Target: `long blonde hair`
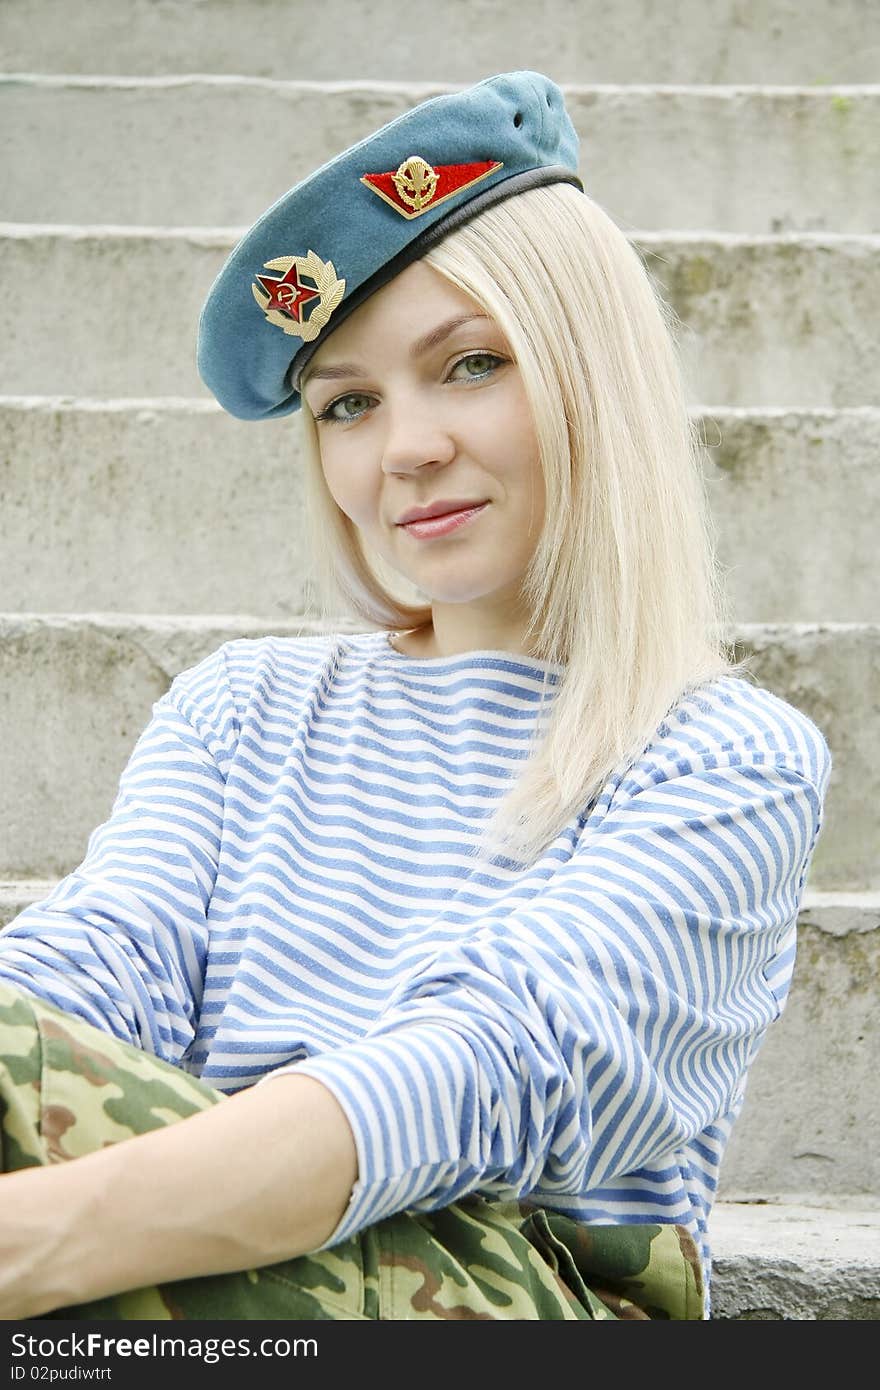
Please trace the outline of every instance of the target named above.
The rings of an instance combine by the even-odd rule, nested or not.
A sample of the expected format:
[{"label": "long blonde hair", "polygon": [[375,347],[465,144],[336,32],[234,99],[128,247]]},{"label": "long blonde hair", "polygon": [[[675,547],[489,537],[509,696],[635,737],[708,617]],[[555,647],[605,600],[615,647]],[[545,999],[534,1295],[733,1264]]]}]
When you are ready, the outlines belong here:
[{"label": "long blonde hair", "polygon": [[[552,842],[573,816],[586,812],[611,774],[635,761],[683,693],[721,675],[751,675],[747,660],[737,662],[726,639],[728,601],[716,552],[716,533],[702,473],[703,445],[688,412],[681,364],[675,340],[679,320],[654,289],[637,251],[595,201],[567,184],[530,189],[484,211],[427,251],[424,260],[476,301],[499,324],[517,361],[535,424],[546,489],[545,523],[522,583],[531,622],[525,639],[532,656],[565,667],[536,727],[529,756],[484,827],[475,855],[501,854],[530,863]],[[431,620],[431,606],[407,595],[331,498],[323,477],[313,419],[304,405],[308,508],[317,581],[328,613],[332,594],[359,618],[388,631],[422,626]]]}]

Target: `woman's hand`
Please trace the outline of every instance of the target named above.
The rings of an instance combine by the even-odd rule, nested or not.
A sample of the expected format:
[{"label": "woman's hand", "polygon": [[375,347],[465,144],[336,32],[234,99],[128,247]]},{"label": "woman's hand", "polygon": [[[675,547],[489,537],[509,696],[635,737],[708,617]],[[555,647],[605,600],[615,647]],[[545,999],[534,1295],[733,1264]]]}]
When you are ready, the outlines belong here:
[{"label": "woman's hand", "polygon": [[117,1293],[179,1279],[244,1270],[290,1258],[322,1246],[338,1225],[357,1177],[357,1156],[351,1129],[340,1106],[322,1082],[288,1072],[270,1084],[254,1087],[191,1117],[61,1164],[6,1174],[0,1181],[0,1319],[22,1319]]}]

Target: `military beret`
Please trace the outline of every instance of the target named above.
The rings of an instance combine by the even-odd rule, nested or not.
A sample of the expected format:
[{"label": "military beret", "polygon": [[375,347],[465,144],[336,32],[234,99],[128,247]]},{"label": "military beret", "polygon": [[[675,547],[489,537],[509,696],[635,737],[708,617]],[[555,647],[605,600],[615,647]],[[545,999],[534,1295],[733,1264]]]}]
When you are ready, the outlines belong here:
[{"label": "military beret", "polygon": [[468,88],[423,102],[317,169],[272,205],[237,244],[208,292],[199,323],[198,364],[202,379],[227,411],[246,420],[288,414],[300,407],[299,378],[310,356],[358,305],[449,232],[492,204],[534,186],[563,181],[582,187],[578,174],[578,140],[557,85],[538,72],[520,71],[495,76]]}]

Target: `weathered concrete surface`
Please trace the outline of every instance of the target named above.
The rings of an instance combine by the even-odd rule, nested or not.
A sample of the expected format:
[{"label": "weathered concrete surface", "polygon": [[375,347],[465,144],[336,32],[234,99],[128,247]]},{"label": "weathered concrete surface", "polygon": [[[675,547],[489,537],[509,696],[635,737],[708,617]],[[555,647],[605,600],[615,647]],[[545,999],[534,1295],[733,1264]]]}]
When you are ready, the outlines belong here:
[{"label": "weathered concrete surface", "polygon": [[24,908],[45,898],[57,882],[57,878],[44,879],[0,879],[0,929],[9,924]]},{"label": "weathered concrete surface", "polygon": [[752,1067],[744,1107],[733,1133],[722,1170],[720,1194],[728,1200],[782,1199],[793,1193],[852,1193],[867,1201],[880,1199],[880,1036],[877,1029],[877,983],[880,978],[880,894],[827,895],[808,892],[799,918],[798,953],[791,993],[783,1016],[769,1031],[764,1045]]},{"label": "weathered concrete surface", "polygon": [[837,237],[806,234],[762,238],[682,236],[672,239],[647,233],[633,239],[663,299],[669,302],[682,322],[681,345],[690,398],[706,405],[793,406],[807,407],[876,405],[880,399],[880,361],[876,352],[874,326],[880,313],[880,237]]},{"label": "weathered concrete surface", "polygon": [[[81,78],[39,75],[0,75],[0,162],[5,170],[4,217],[28,223],[223,226],[251,222],[299,178],[418,103],[453,88],[435,83],[305,83],[234,77]],[[625,228],[660,231],[671,228],[755,234],[798,231],[880,232],[875,150],[880,147],[880,88],[614,87],[597,86],[566,85],[566,105],[581,140],[581,173],[589,193]],[[235,171],[235,178],[208,177],[218,167]]]},{"label": "weathered concrete surface", "polygon": [[718,553],[725,568],[735,619],[744,622],[876,622],[880,614],[880,549],[876,543],[880,517],[880,409],[867,407],[843,411],[715,410],[699,422],[710,465],[706,475],[710,501],[718,529]]},{"label": "weathered concrete surface", "polygon": [[271,632],[295,634],[318,630],[307,622],[239,617],[205,619],[180,617],[134,620],[72,616],[0,617],[0,783],[5,792],[0,810],[0,876],[44,878],[64,874],[81,861],[90,831],[109,814],[120,774],[139,734],[149,721],[153,702],[166,692],[175,674],[203,658],[231,636],[256,636]]},{"label": "weathered concrete surface", "polygon": [[[880,236],[841,237],[806,234],[762,238],[645,233],[632,242],[660,291],[682,321],[681,346],[689,401],[709,406],[833,407],[875,405],[880,399],[880,358],[876,352],[875,325],[880,319]],[[5,223],[0,228],[0,357],[5,393],[116,396],[188,395],[207,398],[194,365],[198,316],[207,291],[236,238],[236,233],[212,229],[37,228]]]},{"label": "weathered concrete surface", "polygon": [[877,756],[880,743],[880,625],[836,624],[756,625],[737,625],[737,650],[752,657],[752,669],[760,683],[805,712],[823,732],[832,754],[833,766],[826,804],[825,822],[811,868],[811,887],[827,890],[872,890],[880,888],[880,760]]},{"label": "weathered concrete surface", "polygon": [[0,560],[0,590],[6,611],[169,613],[255,613],[290,616],[307,611],[311,589],[302,518],[303,492],[298,420],[281,420],[257,426],[231,418],[212,401],[69,401],[8,398],[0,403],[0,496],[3,500],[4,532]]},{"label": "weathered concrete surface", "polygon": [[812,84],[877,81],[878,15],[873,0],[712,0],[680,0],[673,10],[649,0],[610,6],[602,0],[535,0],[527,7],[511,6],[499,0],[413,0],[402,10],[398,0],[374,0],[367,6],[352,5],[351,0],[325,0],[318,11],[304,0],[125,0],[89,0],[88,5],[71,5],[68,0],[3,0],[0,66],[8,71],[115,73],[226,72],[322,81],[347,79],[477,81],[494,72],[535,67],[559,81],[680,83],[773,82]]},{"label": "weathered concrete surface", "polygon": [[[303,543],[303,494],[298,419],[284,419],[257,426],[228,417],[213,401],[171,400],[110,401],[0,397],[0,486],[4,515],[0,586],[5,611],[168,613],[259,612],[265,616],[302,614],[310,603],[309,560]],[[696,421],[707,448],[707,480],[735,616],[754,622],[869,621],[877,619],[880,565],[876,540],[880,501],[880,408],[838,411],[717,411]]]},{"label": "weathered concrete surface", "polygon": [[880,1319],[880,1210],[864,1210],[786,1206],[737,1206],[720,1204],[715,1207],[710,1227],[715,1253],[712,1287],[712,1319],[719,1320],[872,1320]]},{"label": "weathered concrete surface", "polygon": [[195,363],[198,316],[206,293],[236,238],[230,231],[172,232],[113,229],[34,229],[8,224],[0,230],[0,357],[6,391],[11,394],[89,394],[103,397],[165,395],[210,398],[198,376]]},{"label": "weathered concrete surface", "polygon": [[[316,619],[252,617],[144,617],[19,614],[0,616],[0,727],[15,734],[0,740],[0,786],[17,789],[0,808],[0,875],[37,878],[68,871],[80,860],[88,833],[108,811],[127,755],[149,718],[152,703],[168,687],[174,674],[200,659],[230,637],[322,630]],[[827,738],[835,758],[823,832],[812,864],[811,889],[880,889],[877,806],[880,802],[880,768],[872,752],[880,746],[877,673],[880,627],[846,624],[819,626],[748,627],[737,640],[741,650],[753,653],[755,678],[813,718]],[[348,621],[337,625],[344,630],[358,630]]]}]

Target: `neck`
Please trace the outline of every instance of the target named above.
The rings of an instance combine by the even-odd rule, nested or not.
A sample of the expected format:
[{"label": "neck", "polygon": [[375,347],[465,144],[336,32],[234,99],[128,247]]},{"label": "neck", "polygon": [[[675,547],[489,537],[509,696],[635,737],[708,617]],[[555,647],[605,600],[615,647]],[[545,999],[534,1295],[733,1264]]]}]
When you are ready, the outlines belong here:
[{"label": "neck", "polygon": [[448,610],[438,611],[435,606],[431,620],[421,627],[396,634],[394,644],[402,653],[423,659],[451,656],[478,650],[503,651],[521,655],[535,655],[525,640],[526,623],[478,620],[460,612],[451,614]]}]

